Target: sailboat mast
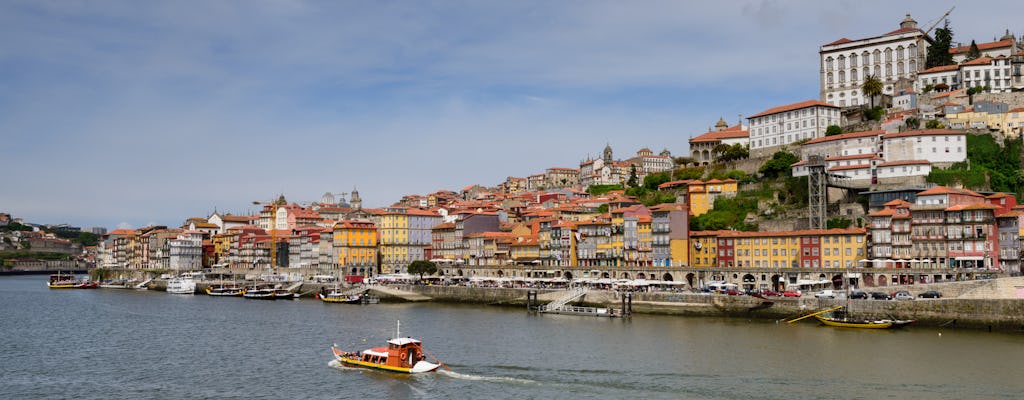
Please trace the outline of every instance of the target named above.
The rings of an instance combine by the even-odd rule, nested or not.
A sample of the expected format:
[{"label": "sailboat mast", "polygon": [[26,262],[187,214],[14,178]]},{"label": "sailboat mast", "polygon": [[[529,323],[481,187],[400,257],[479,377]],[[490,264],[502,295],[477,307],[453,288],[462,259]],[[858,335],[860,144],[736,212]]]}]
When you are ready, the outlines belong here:
[{"label": "sailboat mast", "polygon": [[400,338],[400,320],[396,320],[396,334],[395,338]]}]

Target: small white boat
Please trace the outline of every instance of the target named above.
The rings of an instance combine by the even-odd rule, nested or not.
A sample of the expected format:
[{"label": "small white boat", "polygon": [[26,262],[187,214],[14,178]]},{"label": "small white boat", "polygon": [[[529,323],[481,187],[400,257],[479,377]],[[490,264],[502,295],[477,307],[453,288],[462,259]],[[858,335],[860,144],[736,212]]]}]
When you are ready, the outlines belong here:
[{"label": "small white boat", "polygon": [[196,274],[190,273],[185,273],[178,277],[169,280],[167,286],[167,292],[173,294],[194,294],[196,290]]}]

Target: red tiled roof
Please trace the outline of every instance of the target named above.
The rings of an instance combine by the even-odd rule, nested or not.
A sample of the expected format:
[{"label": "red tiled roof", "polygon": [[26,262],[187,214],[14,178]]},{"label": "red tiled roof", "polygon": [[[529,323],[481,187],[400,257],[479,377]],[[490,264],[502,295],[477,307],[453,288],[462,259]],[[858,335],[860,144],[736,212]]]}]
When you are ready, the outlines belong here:
[{"label": "red tiled roof", "polygon": [[871,217],[891,216],[895,213],[895,209],[885,209],[873,213],[869,213],[868,216]]},{"label": "red tiled roof", "polygon": [[837,156],[829,157],[824,160],[828,161],[842,161],[846,160],[869,159],[881,159],[875,154],[856,154],[858,155]]},{"label": "red tiled roof", "polygon": [[775,107],[747,117],[747,119],[751,119],[766,115],[775,114],[785,112],[816,106],[826,107],[838,109],[839,107],[817,100],[808,100],[806,101]]},{"label": "red tiled roof", "polygon": [[931,165],[931,162],[927,160],[904,160],[900,161],[895,161],[883,163],[879,164],[878,167],[900,166],[905,165]]},{"label": "red tiled roof", "polygon": [[949,65],[933,67],[919,72],[918,75],[928,74],[933,73],[956,71],[959,69],[959,65],[953,64],[954,65]]},{"label": "red tiled roof", "polygon": [[885,130],[874,130],[870,131],[866,131],[845,133],[837,135],[827,136],[810,140],[804,143],[804,145],[821,143],[847,139],[869,137],[874,137],[885,133]]},{"label": "red tiled roof", "polygon": [[913,32],[917,31],[918,32],[923,32],[922,30],[918,28],[908,27],[906,28],[902,28],[886,33],[884,36],[894,35],[904,33]]},{"label": "red tiled roof", "polygon": [[869,168],[872,166],[869,164],[856,164],[858,165],[838,166],[834,166],[836,167],[829,168],[829,171],[838,171],[845,170],[864,169]]},{"label": "red tiled roof", "polygon": [[853,42],[853,40],[844,37],[834,41],[826,44],[823,46],[828,46],[841,44]]},{"label": "red tiled roof", "polygon": [[690,143],[720,141],[724,139],[733,139],[749,137],[749,131],[742,129],[742,126],[736,125],[737,126],[730,127],[721,131],[710,131],[697,136],[689,140]]},{"label": "red tiled roof", "polygon": [[[978,50],[982,51],[996,48],[1009,47],[1013,46],[1013,41],[1009,39],[992,42],[980,43],[976,43]],[[952,54],[965,53],[970,51],[971,46],[969,45],[952,48],[948,51]]]},{"label": "red tiled roof", "polygon": [[935,100],[943,98],[950,97],[956,94],[959,94],[965,91],[965,89],[958,89],[951,91],[940,94],[933,97],[934,101]]},{"label": "red tiled roof", "polygon": [[925,130],[917,130],[884,134],[883,139],[907,137],[925,136],[934,135],[965,135],[965,133],[961,131],[950,130],[946,129],[929,129]]},{"label": "red tiled roof", "polygon": [[991,57],[985,56],[974,60],[965,62],[960,65],[964,66],[987,65],[991,63],[992,59]]},{"label": "red tiled roof", "polygon": [[107,233],[107,235],[126,235],[135,234],[136,232],[135,230],[131,229],[127,229],[121,228],[123,229],[117,229],[113,231]]},{"label": "red tiled roof", "polygon": [[882,205],[887,206],[893,206],[910,205],[910,202],[900,199],[894,199]]}]

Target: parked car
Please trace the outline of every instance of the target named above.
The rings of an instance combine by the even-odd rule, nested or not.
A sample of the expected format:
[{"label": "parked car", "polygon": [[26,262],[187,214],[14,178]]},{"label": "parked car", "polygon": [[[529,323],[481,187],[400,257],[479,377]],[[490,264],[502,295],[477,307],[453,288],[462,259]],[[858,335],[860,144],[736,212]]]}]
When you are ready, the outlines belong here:
[{"label": "parked car", "polygon": [[779,292],[771,290],[764,290],[760,292],[761,295],[767,297],[778,297],[783,295]]},{"label": "parked car", "polygon": [[941,298],[942,294],[937,291],[932,290],[921,293],[917,296],[920,298]]},{"label": "parked car", "polygon": [[868,299],[869,297],[868,293],[858,290],[856,291],[852,291],[849,296],[850,299]]},{"label": "parked car", "polygon": [[836,292],[832,290],[827,289],[818,292],[813,295],[817,298],[829,298],[833,299],[837,298],[837,296]]},{"label": "parked car", "polygon": [[908,292],[906,291],[898,291],[891,296],[897,300],[913,300],[916,298]]},{"label": "parked car", "polygon": [[890,300],[893,298],[889,294],[881,292],[871,292],[870,295],[872,300]]},{"label": "parked car", "polygon": [[740,295],[743,294],[743,293],[735,289],[726,289],[725,292],[725,294],[732,296]]},{"label": "parked car", "polygon": [[801,297],[802,293],[798,290],[787,290],[782,293],[783,297]]}]

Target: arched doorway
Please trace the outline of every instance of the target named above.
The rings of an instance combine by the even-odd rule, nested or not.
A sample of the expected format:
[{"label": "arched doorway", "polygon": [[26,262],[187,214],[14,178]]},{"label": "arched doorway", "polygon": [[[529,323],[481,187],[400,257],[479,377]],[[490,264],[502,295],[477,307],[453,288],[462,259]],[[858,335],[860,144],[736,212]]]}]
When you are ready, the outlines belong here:
[{"label": "arched doorway", "polygon": [[625,272],[622,272],[620,276],[621,279],[630,279],[630,277],[629,273]]},{"label": "arched doorway", "polygon": [[742,278],[742,288],[745,290],[753,290],[755,286],[756,279],[754,275],[750,274],[745,274]]},{"label": "arched doorway", "polygon": [[567,280],[570,280],[570,282],[573,278],[573,274],[569,271],[563,271],[562,277]]},{"label": "arched doorway", "polygon": [[843,287],[843,278],[842,274],[837,274],[832,277],[832,281],[833,289],[839,289]]},{"label": "arched doorway", "polygon": [[771,278],[771,286],[773,291],[778,291],[782,290],[781,287],[781,279],[780,275],[772,275]]},{"label": "arched doorway", "polygon": [[646,279],[646,274],[644,273],[638,273],[637,278],[638,279]]},{"label": "arched doorway", "polygon": [[674,279],[672,275],[668,273],[666,273],[662,276],[662,280],[665,281],[674,281]]},{"label": "arched doorway", "polygon": [[876,279],[876,285],[881,287],[888,286],[888,281],[886,276],[884,275],[878,275]]},{"label": "arched doorway", "polygon": [[497,272],[497,276],[500,277],[504,277],[504,272],[502,270],[498,270]]},{"label": "arched doorway", "polygon": [[863,286],[868,287],[872,287],[875,285],[874,280],[874,276],[871,274],[863,274],[861,279]]},{"label": "arched doorway", "polygon": [[463,276],[463,272],[460,268],[458,271],[457,269],[457,276],[461,277]]},{"label": "arched doorway", "polygon": [[694,273],[687,273],[685,277],[686,282],[688,286],[692,288],[694,287],[695,279],[696,278]]},{"label": "arched doorway", "polygon": [[604,272],[601,274],[601,278],[606,278],[606,279],[610,278],[610,276],[608,272]]}]

